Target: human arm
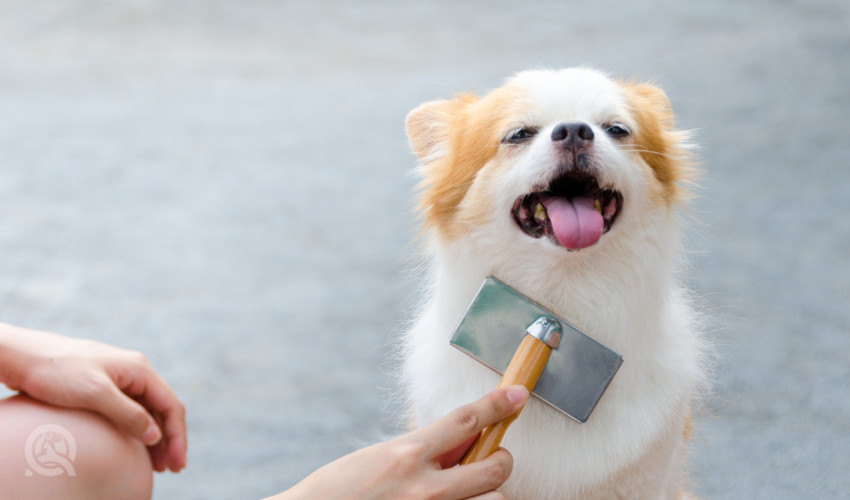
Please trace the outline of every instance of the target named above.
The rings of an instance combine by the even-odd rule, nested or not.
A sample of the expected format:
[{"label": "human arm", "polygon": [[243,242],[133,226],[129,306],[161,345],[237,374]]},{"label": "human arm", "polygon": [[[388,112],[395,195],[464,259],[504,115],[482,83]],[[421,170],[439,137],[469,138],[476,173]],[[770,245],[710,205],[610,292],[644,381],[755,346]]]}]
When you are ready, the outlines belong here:
[{"label": "human arm", "polygon": [[318,498],[362,500],[417,498],[430,498],[448,500],[472,498],[483,500],[496,500],[504,498],[495,489],[507,479],[512,469],[512,457],[502,448],[481,462],[455,467],[466,450],[483,427],[500,421],[519,410],[528,399],[528,392],[523,386],[512,386],[494,391],[477,401],[457,409],[445,417],[427,426],[389,441],[364,448],[322,467],[292,488],[267,500],[302,500]]},{"label": "human arm", "polygon": [[153,468],[160,472],[166,469],[176,472],[186,466],[186,431],[184,407],[170,388],[154,370],[141,353],[112,346],[96,341],[71,338],[48,332],[27,329],[0,323],[0,382],[35,399],[54,406],[89,410],[104,415],[121,431],[141,441],[148,446]]}]

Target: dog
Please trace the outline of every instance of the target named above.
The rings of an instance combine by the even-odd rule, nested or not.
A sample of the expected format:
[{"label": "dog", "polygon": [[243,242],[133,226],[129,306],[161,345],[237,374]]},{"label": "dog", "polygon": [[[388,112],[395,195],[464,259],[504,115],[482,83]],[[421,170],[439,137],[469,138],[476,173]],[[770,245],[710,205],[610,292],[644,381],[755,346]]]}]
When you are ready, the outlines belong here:
[{"label": "dog", "polygon": [[423,104],[407,114],[406,127],[411,148],[418,157],[421,180],[418,194],[426,272],[420,308],[403,337],[402,381],[415,425],[424,425],[496,388],[500,376],[450,346],[449,338],[485,277],[492,274],[624,356],[622,366],[586,423],[574,422],[539,400],[531,399],[502,442],[515,458],[512,475],[500,490],[508,499],[688,499],[687,448],[691,431],[691,412],[706,384],[705,349],[700,320],[689,291],[680,282],[685,261],[680,240],[681,209],[687,206],[698,173],[688,132],[676,130],[667,94],[651,83],[619,81],[589,67],[558,70],[531,70],[514,75],[502,86],[482,96],[464,94]]}]

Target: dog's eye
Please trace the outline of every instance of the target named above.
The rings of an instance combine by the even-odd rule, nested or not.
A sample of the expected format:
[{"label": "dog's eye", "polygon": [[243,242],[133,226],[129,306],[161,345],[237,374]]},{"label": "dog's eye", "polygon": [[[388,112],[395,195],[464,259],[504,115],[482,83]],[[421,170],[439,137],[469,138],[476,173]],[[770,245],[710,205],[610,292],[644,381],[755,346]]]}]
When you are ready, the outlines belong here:
[{"label": "dog's eye", "polygon": [[612,123],[606,125],[605,130],[607,134],[611,137],[615,139],[621,139],[626,137],[630,135],[631,131],[624,124],[620,123]]},{"label": "dog's eye", "polygon": [[534,137],[537,133],[537,129],[532,127],[523,127],[512,131],[506,136],[502,139],[502,143],[507,144],[518,144],[527,141]]}]

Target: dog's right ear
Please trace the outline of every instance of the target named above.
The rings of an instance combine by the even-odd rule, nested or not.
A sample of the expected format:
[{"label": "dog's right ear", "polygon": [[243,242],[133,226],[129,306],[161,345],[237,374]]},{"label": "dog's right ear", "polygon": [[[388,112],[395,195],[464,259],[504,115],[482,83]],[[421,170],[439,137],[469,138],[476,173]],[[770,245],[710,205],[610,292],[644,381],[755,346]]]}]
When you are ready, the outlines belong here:
[{"label": "dog's right ear", "polygon": [[406,117],[406,129],[412,150],[422,160],[435,155],[439,152],[441,145],[448,139],[447,132],[453,111],[457,105],[457,101],[447,100],[437,100],[424,103],[413,110]]}]

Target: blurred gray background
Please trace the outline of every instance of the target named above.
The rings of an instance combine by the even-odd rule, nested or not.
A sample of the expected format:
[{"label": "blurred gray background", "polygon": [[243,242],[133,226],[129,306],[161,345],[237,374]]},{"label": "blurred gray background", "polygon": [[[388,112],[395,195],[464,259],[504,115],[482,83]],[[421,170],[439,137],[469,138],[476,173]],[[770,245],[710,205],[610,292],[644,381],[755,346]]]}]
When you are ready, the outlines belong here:
[{"label": "blurred gray background", "polygon": [[695,129],[705,172],[688,241],[692,264],[688,278],[705,303],[718,356],[715,390],[698,417],[692,464],[695,492],[712,499],[847,498],[850,490],[850,362],[850,3],[843,0],[753,1],[540,2],[246,1],[85,0],[42,2],[0,1],[0,320],[143,350],[188,406],[190,456],[184,473],[157,475],[155,498],[259,498],[285,489],[320,465],[394,430],[398,406],[392,402],[391,342],[407,318],[417,280],[411,193],[415,181],[403,126],[404,114],[422,101],[497,86],[510,74],[530,67],[594,66],[620,76],[654,80],[668,91],[682,128]]}]

